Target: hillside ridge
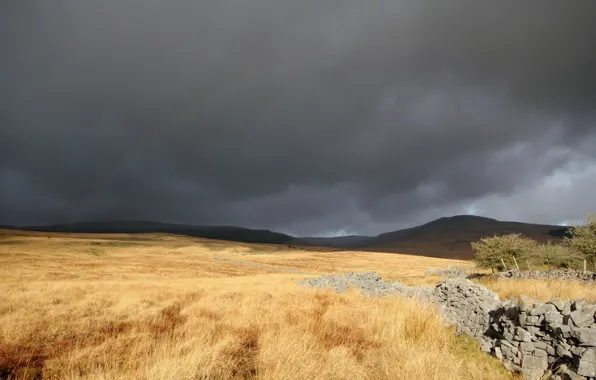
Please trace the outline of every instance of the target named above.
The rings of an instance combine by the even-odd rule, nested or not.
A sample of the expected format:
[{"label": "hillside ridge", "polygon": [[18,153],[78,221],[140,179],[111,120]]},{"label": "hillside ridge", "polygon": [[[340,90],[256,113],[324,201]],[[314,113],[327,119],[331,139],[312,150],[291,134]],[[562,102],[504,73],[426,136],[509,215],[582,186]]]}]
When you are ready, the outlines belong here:
[{"label": "hillside ridge", "polygon": [[475,215],[453,215],[439,218],[421,225],[371,236],[355,235],[332,237],[297,237],[265,229],[254,229],[234,226],[194,225],[148,221],[122,221],[82,222],[41,226],[2,226],[1,229],[14,229],[37,232],[96,233],[167,233],[212,239],[251,243],[277,244],[299,246],[316,246],[350,250],[358,250],[395,253],[405,253],[425,256],[470,259],[473,254],[470,243],[483,237],[511,233],[520,233],[542,242],[549,240],[558,241],[568,232],[567,227],[552,225],[505,221]]}]

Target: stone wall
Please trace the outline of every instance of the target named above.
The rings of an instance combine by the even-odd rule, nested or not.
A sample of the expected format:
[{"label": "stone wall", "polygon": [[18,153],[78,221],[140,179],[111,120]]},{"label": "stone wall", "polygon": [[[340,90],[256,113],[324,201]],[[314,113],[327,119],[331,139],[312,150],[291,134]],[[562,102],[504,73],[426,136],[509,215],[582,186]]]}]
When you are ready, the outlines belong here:
[{"label": "stone wall", "polygon": [[596,283],[596,273],[588,271],[586,272],[570,269],[556,269],[558,270],[542,271],[519,271],[511,270],[497,274],[496,277],[499,279],[540,279],[553,280],[576,281],[591,283]]},{"label": "stone wall", "polygon": [[526,271],[510,270],[494,274],[469,273],[465,270],[460,268],[451,269],[430,268],[425,273],[426,277],[431,275],[454,278],[469,278],[467,279],[480,278],[511,279],[530,279],[551,280],[574,281],[589,283],[596,283],[596,273],[589,271],[585,272],[573,269],[558,269],[543,271]]},{"label": "stone wall", "polygon": [[569,301],[555,299],[545,303],[537,302],[525,297],[512,301],[500,301],[497,295],[487,289],[468,280],[447,280],[436,285],[434,295],[438,306],[447,321],[456,325],[458,332],[465,333],[473,337],[480,343],[482,350],[499,358],[510,371],[522,372],[527,379],[538,379],[547,374],[556,379],[592,379],[596,377],[596,326],[595,321],[596,305],[589,305],[583,300]]},{"label": "stone wall", "polygon": [[422,298],[435,303],[447,323],[455,325],[458,333],[464,333],[474,338],[480,345],[482,350],[499,358],[509,370],[523,373],[526,379],[539,379],[545,376],[555,379],[596,379],[596,325],[595,321],[596,305],[589,305],[583,300],[567,301],[556,298],[544,304],[524,297],[513,300],[501,301],[496,294],[484,287],[465,279],[451,279],[440,282],[433,288],[427,287],[411,287],[395,282],[384,282],[375,272],[342,274],[330,275],[300,281],[303,285],[319,287],[332,287],[339,292],[347,290],[350,286],[360,289],[372,296],[395,294],[400,294],[410,297]]}]

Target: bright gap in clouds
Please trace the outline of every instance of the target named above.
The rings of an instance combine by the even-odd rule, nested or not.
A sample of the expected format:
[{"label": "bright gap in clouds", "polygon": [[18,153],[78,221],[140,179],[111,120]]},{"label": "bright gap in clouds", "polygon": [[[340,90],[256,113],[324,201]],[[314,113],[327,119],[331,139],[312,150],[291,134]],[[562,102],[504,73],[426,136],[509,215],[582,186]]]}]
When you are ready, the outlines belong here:
[{"label": "bright gap in clouds", "polygon": [[356,235],[355,233],[350,233],[348,232],[344,229],[340,229],[340,230],[329,232],[322,234],[316,235],[315,237],[331,238],[336,237],[341,237],[345,236]]}]

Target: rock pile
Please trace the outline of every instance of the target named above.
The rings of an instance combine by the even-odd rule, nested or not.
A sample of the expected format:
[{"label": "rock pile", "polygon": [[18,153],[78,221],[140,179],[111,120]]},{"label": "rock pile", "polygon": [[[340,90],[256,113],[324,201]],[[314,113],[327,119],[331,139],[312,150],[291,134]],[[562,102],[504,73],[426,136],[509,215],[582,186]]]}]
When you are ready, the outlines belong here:
[{"label": "rock pile", "polygon": [[469,275],[463,270],[458,268],[454,269],[446,269],[434,268],[430,268],[425,272],[425,276],[432,276],[430,275],[438,276],[456,278],[465,278]]},{"label": "rock pile", "polygon": [[420,298],[429,298],[432,293],[432,288],[428,287],[411,287],[398,282],[386,282],[381,279],[380,275],[375,272],[364,272],[356,273],[350,272],[345,274],[339,274],[323,275],[319,277],[308,278],[297,282],[301,285],[318,288],[331,288],[340,293],[347,291],[350,287],[361,291],[369,296],[381,296],[393,293],[398,293],[406,296]]},{"label": "rock pile", "polygon": [[438,283],[435,288],[433,294],[433,298],[446,322],[456,326],[457,333],[464,333],[472,337],[479,342],[483,351],[490,353],[491,345],[490,339],[485,336],[485,332],[489,329],[491,322],[489,312],[499,307],[501,302],[496,294],[484,287],[476,285],[469,280],[447,280]]},{"label": "rock pile", "polygon": [[499,273],[496,277],[500,279],[545,279],[573,281],[577,281],[589,283],[596,283],[596,273],[592,272],[586,272],[570,269],[556,269],[558,270],[542,271],[521,271],[511,270]]},{"label": "rock pile", "polygon": [[385,282],[374,272],[324,276],[302,280],[303,285],[318,287],[331,287],[340,292],[352,287],[359,289],[372,296],[396,293],[425,299],[436,304],[446,322],[455,325],[458,332],[468,334],[480,343],[482,350],[499,358],[509,370],[523,373],[526,379],[539,379],[547,374],[553,379],[596,379],[596,305],[587,304],[585,300],[568,301],[557,299],[542,304],[523,296],[516,300],[501,301],[496,294],[484,287],[465,279],[451,279],[440,282],[434,288],[422,287],[411,287],[395,282]]}]

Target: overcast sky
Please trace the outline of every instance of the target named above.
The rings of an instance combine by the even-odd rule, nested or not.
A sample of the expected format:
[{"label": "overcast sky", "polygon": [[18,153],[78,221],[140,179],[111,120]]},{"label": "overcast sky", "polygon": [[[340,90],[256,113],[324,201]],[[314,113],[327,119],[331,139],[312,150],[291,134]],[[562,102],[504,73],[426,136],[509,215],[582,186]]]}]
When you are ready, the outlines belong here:
[{"label": "overcast sky", "polygon": [[596,205],[596,1],[360,0],[202,0],[23,0],[3,2],[0,18],[0,224],[24,225],[96,220],[153,220],[198,224],[222,224],[271,229],[302,236],[346,233],[375,234],[420,224],[442,216],[470,213],[501,219],[554,224],[585,219]]}]

